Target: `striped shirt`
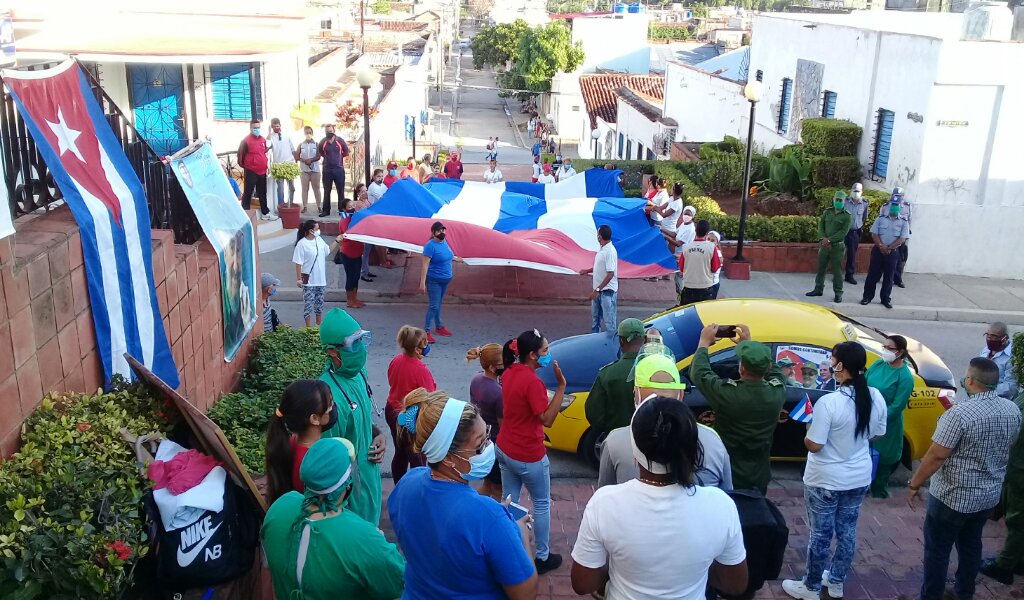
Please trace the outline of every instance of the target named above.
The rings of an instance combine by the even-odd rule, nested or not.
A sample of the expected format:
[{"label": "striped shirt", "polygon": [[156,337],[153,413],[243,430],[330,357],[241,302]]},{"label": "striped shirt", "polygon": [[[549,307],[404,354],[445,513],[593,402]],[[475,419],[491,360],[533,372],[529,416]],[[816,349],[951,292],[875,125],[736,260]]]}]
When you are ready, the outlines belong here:
[{"label": "striped shirt", "polygon": [[953,451],[931,479],[929,493],[949,508],[961,513],[973,513],[990,509],[998,503],[1006,470],[1009,451],[1020,430],[1022,414],[1015,404],[990,391],[977,394],[957,403],[940,417],[932,438],[933,442]]},{"label": "striped shirt", "polygon": [[263,316],[264,332],[269,332],[273,330],[272,315],[272,309],[270,301],[266,300],[263,305]]}]

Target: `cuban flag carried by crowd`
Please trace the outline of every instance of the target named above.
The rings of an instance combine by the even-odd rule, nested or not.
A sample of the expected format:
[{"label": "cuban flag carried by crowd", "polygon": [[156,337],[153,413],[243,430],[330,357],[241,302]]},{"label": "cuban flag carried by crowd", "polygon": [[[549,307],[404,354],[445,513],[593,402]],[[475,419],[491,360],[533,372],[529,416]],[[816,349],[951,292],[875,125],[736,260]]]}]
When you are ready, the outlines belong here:
[{"label": "cuban flag carried by crowd", "polygon": [[788,415],[793,420],[800,423],[811,423],[813,419],[812,412],[812,405],[808,393],[803,398]]},{"label": "cuban flag carried by crowd", "polygon": [[179,386],[179,377],[171,353],[160,313],[153,280],[150,219],[143,187],[76,62],[69,60],[51,69],[36,71],[3,70],[3,81],[13,94],[18,109],[79,227],[95,331],[107,384],[116,373],[131,379],[133,375],[123,355],[128,352],[173,388]]},{"label": "cuban flag carried by crowd", "polygon": [[430,237],[430,225],[437,220],[443,222],[447,230],[447,240],[454,253],[470,265],[516,266],[557,273],[575,274],[593,266],[594,255],[600,248],[597,239],[597,227],[606,223],[612,230],[612,240],[619,257],[619,278],[651,277],[676,271],[676,263],[658,227],[651,225],[644,211],[645,199],[624,198],[617,179],[622,171],[591,169],[564,181],[552,184],[517,182],[490,184],[449,179],[436,179],[424,185],[405,179],[399,180],[372,206],[355,214],[347,235],[358,241],[418,252]]}]

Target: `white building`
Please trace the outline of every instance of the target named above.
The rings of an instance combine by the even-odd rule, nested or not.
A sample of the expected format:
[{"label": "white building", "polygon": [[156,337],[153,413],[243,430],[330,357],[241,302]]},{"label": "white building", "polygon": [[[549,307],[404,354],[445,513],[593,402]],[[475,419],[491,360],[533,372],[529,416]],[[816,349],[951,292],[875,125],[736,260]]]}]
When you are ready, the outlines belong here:
[{"label": "white building", "polygon": [[581,16],[571,19],[572,37],[573,43],[580,42],[585,53],[584,62],[578,70],[583,73],[590,73],[602,70],[641,74],[647,74],[650,70],[650,50],[648,46],[648,36],[649,16],[644,12],[638,13],[621,13],[592,16]]},{"label": "white building", "polygon": [[[864,133],[858,154],[868,186],[885,189],[901,186],[915,206],[910,271],[1024,279],[1024,271],[1002,240],[1015,239],[1024,221],[1024,176],[1019,167],[1019,139],[1024,123],[1019,107],[1024,103],[1024,85],[1010,65],[1024,64],[1024,45],[1007,41],[962,41],[964,15],[943,13],[871,12],[842,15],[771,13],[756,15],[748,73],[764,71],[764,93],[757,109],[754,139],[758,147],[775,148],[800,141],[800,119],[824,116],[848,120],[862,126]],[[730,135],[746,139],[749,105],[742,96],[742,78],[733,79],[673,63],[667,71],[665,114],[680,122],[679,141],[712,141]]]},{"label": "white building", "polygon": [[[656,105],[664,99],[664,77],[659,75],[636,75],[619,73],[577,75],[582,112],[576,112],[574,119],[564,120],[572,129],[567,133],[579,139],[578,151],[581,158],[624,159],[628,157],[646,159],[648,149],[655,145],[654,137],[672,122],[662,118],[660,108]],[[592,136],[594,131],[599,132],[596,144]],[[624,119],[621,130],[619,121],[620,115]],[[632,137],[627,138],[627,131]],[[623,105],[620,111],[620,100]]]},{"label": "white building", "polygon": [[689,65],[679,62],[669,62],[666,69],[666,81],[663,114],[679,123],[675,141],[695,142],[717,141],[728,135],[744,138],[746,134],[749,106],[742,94],[742,87],[746,80],[750,48],[744,47],[694,65]]}]

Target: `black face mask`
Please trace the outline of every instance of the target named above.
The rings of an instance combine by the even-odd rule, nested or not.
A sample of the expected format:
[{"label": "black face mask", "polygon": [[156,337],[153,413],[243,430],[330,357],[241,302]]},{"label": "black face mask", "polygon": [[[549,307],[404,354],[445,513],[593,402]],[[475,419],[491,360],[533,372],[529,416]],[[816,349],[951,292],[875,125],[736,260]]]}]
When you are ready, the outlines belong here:
[{"label": "black face mask", "polygon": [[337,424],[339,415],[338,411],[338,407],[336,403],[332,406],[327,424],[322,425],[322,430],[327,431],[334,427]]},{"label": "black face mask", "polygon": [[446,233],[445,232],[441,232],[437,234],[436,233],[436,237],[439,241],[443,241],[445,239],[446,235]]},{"label": "black face mask", "polygon": [[503,374],[505,370],[504,368],[498,368],[497,370],[496,368],[496,373],[497,377],[501,377]]}]

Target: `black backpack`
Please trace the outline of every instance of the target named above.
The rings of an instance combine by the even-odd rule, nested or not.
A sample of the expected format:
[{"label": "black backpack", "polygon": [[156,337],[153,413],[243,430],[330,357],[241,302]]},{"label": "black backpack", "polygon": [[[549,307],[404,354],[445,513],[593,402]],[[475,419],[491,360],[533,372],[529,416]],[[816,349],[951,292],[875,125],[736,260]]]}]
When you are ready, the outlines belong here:
[{"label": "black backpack", "polygon": [[739,599],[752,598],[765,582],[778,579],[783,565],[784,555],[788,542],[789,530],[783,515],[773,503],[756,490],[735,490],[727,492],[735,503],[738,511],[747,556],[748,576],[748,587],[744,593],[734,597],[719,594],[725,598],[735,598]]}]

